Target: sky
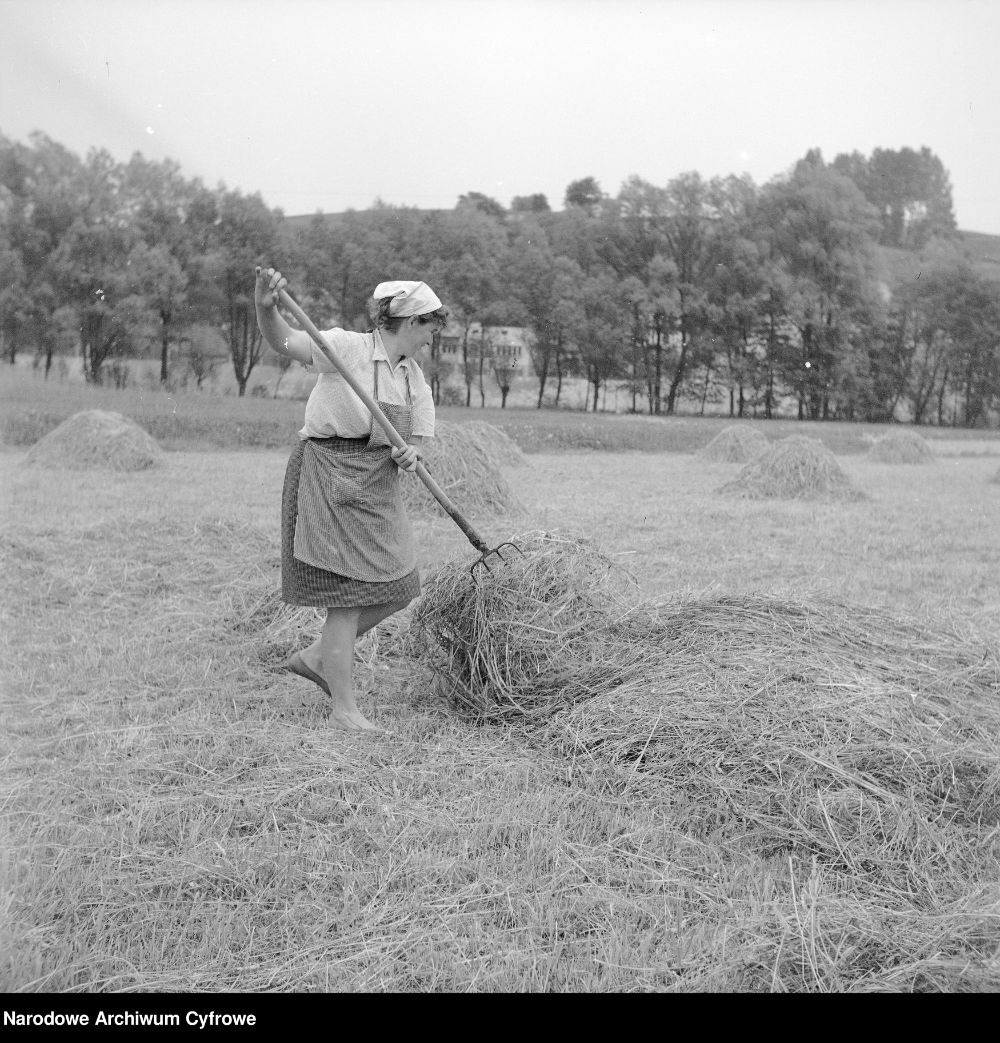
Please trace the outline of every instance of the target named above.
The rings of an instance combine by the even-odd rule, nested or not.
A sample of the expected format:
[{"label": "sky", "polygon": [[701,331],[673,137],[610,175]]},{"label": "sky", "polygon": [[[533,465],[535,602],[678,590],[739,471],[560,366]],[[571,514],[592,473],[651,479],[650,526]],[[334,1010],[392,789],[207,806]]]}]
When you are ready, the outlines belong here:
[{"label": "sky", "polygon": [[462,193],[481,192],[508,206],[514,196],[544,193],[553,209],[561,209],[567,185],[590,175],[611,196],[631,174],[660,186],[687,170],[709,177],[748,173],[759,185],[783,174],[812,147],[830,161],[840,152],[929,147],[950,172],[957,222],[961,229],[1000,235],[1000,0],[355,0],[0,0],[0,133],[23,143],[37,129],[80,156],[101,147],[123,162],[134,153],[178,162],[184,176],[254,194],[290,215],[368,208],[374,201],[424,208],[452,208]]}]

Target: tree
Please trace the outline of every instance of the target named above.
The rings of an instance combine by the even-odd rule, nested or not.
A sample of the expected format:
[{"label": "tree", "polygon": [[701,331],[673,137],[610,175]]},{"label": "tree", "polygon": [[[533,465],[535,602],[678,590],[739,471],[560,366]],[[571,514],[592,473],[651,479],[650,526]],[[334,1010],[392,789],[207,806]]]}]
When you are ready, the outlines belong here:
[{"label": "tree", "polygon": [[677,303],[677,265],[669,258],[666,232],[671,216],[671,203],[667,188],[654,185],[634,175],[626,180],[614,201],[605,207],[599,255],[630,288],[630,342],[633,353],[631,388],[634,408],[641,375],[650,414],[658,414],[661,410],[665,353],[674,328]]},{"label": "tree", "polygon": [[81,218],[94,217],[93,211],[86,215],[83,187],[83,164],[79,158],[43,134],[36,132],[29,136],[31,148],[15,147],[5,174],[13,179],[13,193],[19,203],[17,210],[19,239],[14,244],[20,247],[28,281],[33,282],[74,222]]},{"label": "tree", "polygon": [[532,332],[535,346],[532,355],[536,372],[540,382],[538,405],[540,409],[554,349],[554,311],[557,301],[555,287],[555,259],[544,228],[537,220],[526,219],[514,234],[505,258],[504,271],[510,293],[520,306],[523,322]]},{"label": "tree", "polygon": [[714,341],[721,346],[727,377],[730,416],[744,417],[747,405],[746,391],[748,386],[757,387],[760,358],[765,337],[765,301],[768,290],[768,270],[757,219],[757,189],[749,178],[731,178],[713,180],[710,189],[717,220],[713,265],[708,280],[708,330]]},{"label": "tree", "polygon": [[913,387],[915,420],[921,421],[931,400],[937,398],[937,423],[944,423],[944,397],[950,389],[960,402],[962,423],[969,428],[986,421],[989,411],[1000,396],[1000,305],[996,285],[977,273],[965,261],[959,261],[923,274],[905,288],[904,301],[910,305],[916,321],[913,347],[915,358]]},{"label": "tree", "polygon": [[648,277],[648,268],[654,257],[664,254],[666,248],[665,231],[669,216],[669,203],[667,190],[633,175],[625,181],[609,212],[608,233],[602,253],[605,260],[622,278],[633,276],[645,281]]},{"label": "tree", "polygon": [[648,395],[650,384],[648,366],[648,314],[649,310],[647,290],[641,280],[635,277],[629,277],[621,282],[621,291],[628,316],[628,351],[627,355],[628,375],[625,388],[629,392],[631,403],[630,411],[634,413],[638,412],[637,402],[644,389]]},{"label": "tree", "polygon": [[662,386],[664,370],[664,359],[671,333],[675,327],[679,296],[677,292],[677,268],[674,262],[661,254],[656,254],[651,260],[647,270],[646,285],[646,297],[648,324],[645,342],[645,368],[647,379],[647,396],[650,415],[660,415],[662,408]]},{"label": "tree", "polygon": [[858,153],[837,155],[832,164],[834,169],[851,179],[877,211],[880,223],[879,241],[882,245],[911,249],[920,248],[933,236],[948,236],[956,230],[950,177],[941,160],[926,146],[918,151],[905,147],[898,150],[876,148],[868,160]]},{"label": "tree", "polygon": [[185,336],[187,370],[194,379],[197,390],[201,390],[206,379],[210,377],[215,370],[217,355],[212,341],[220,338],[221,334],[214,327],[198,324],[189,329]]},{"label": "tree", "polygon": [[564,205],[567,209],[575,207],[592,216],[596,214],[605,196],[596,179],[590,176],[571,182],[567,187],[564,199]]},{"label": "tree", "polygon": [[543,406],[550,377],[556,378],[555,403],[559,401],[564,373],[570,356],[571,327],[579,306],[579,298],[584,276],[578,265],[567,257],[559,256],[550,243],[546,227],[540,219],[526,216],[512,237],[503,269],[510,295],[520,308],[522,323],[531,331],[533,368],[538,380],[537,409]]},{"label": "tree", "polygon": [[83,192],[83,166],[79,158],[44,135],[36,132],[30,136],[30,147],[11,141],[0,133],[0,265],[4,273],[3,287],[0,291],[0,338],[4,357],[13,364],[24,340],[49,335],[43,328],[45,315],[52,313],[45,286],[54,289],[51,261],[53,254],[75,221],[85,218]]},{"label": "tree", "polygon": [[253,269],[256,264],[267,264],[277,251],[279,243],[278,218],[281,214],[268,208],[258,194],[244,196],[240,192],[221,189],[218,201],[218,222],[215,235],[215,250],[212,257],[222,330],[226,338],[240,397],[244,396],[250,375],[263,354],[263,340],[257,324],[253,298]]},{"label": "tree", "polygon": [[138,290],[148,297],[160,321],[160,379],[162,384],[168,381],[170,346],[182,338],[184,330],[199,322],[212,322],[217,306],[216,289],[208,281],[209,260],[214,249],[219,215],[217,194],[209,191],[198,179],[188,180],[183,177],[179,165],[170,160],[158,162],[148,160],[136,152],[122,170],[122,189],[126,211],[144,246],[131,260]]},{"label": "tree", "polygon": [[541,193],[536,193],[525,196],[514,196],[511,202],[511,212],[518,213],[547,213],[552,211],[545,195]]},{"label": "tree", "polygon": [[501,395],[501,408],[505,408],[508,396],[516,378],[518,362],[516,358],[495,345],[491,345],[491,368]]},{"label": "tree", "polygon": [[[516,302],[509,300],[495,299],[483,310],[480,321],[480,335],[478,341],[478,385],[481,407],[485,409],[486,401],[485,374],[488,369],[492,372],[501,390],[504,407],[513,379],[516,360],[513,367],[508,366],[512,356],[497,337],[486,331],[499,326],[519,325],[521,312]],[[498,364],[502,369],[498,373]],[[501,358],[507,361],[500,363]]]},{"label": "tree", "polygon": [[[583,272],[572,260],[561,257],[556,259],[554,284],[555,304],[552,313],[550,336],[551,349],[550,360],[555,369],[556,389],[553,404],[558,407],[562,390],[564,377],[571,375],[579,366],[579,352],[574,340],[574,331],[582,306],[585,278]],[[540,380],[539,408],[543,402],[544,382]]]},{"label": "tree", "polygon": [[695,171],[674,178],[666,188],[667,216],[663,227],[664,253],[675,269],[676,312],[679,341],[677,357],[666,398],[667,415],[674,414],[679,392],[686,376],[692,342],[702,332],[707,320],[707,300],[708,280],[712,267],[713,229],[711,219],[711,201],[706,183]]},{"label": "tree", "polygon": [[948,374],[949,345],[944,327],[944,311],[939,305],[942,296],[947,296],[947,278],[944,273],[931,270],[902,285],[897,292],[890,315],[891,324],[886,331],[887,339],[898,355],[894,368],[897,374],[894,398],[905,396],[909,399],[914,423],[920,424],[926,421],[933,402],[939,393],[943,396]]},{"label": "tree", "polygon": [[555,256],[564,257],[572,262],[586,275],[594,274],[608,265],[603,255],[606,251],[606,245],[603,241],[607,233],[607,222],[580,207],[573,207],[553,217],[558,218],[546,224],[550,246]]},{"label": "tree", "polygon": [[276,359],[278,371],[278,375],[272,395],[272,398],[277,398],[281,381],[287,373],[291,366],[293,360],[290,356],[278,354]]},{"label": "tree", "polygon": [[587,379],[593,388],[593,411],[598,411],[600,389],[613,377],[621,373],[622,349],[628,334],[628,302],[623,293],[621,284],[611,272],[605,272],[585,279],[579,298],[580,307],[573,316],[573,335]]},{"label": "tree", "polygon": [[964,425],[971,428],[987,423],[989,412],[1000,398],[1000,302],[995,285],[970,269],[966,269],[960,282],[961,294],[950,303],[948,329],[953,344],[956,366],[956,388],[961,396]]},{"label": "tree", "polygon": [[51,315],[51,321],[47,324],[50,331],[45,342],[45,377],[49,376],[52,366],[53,353],[64,356],[73,354],[80,341],[80,330],[76,311],[69,305],[60,305],[54,309]]},{"label": "tree", "polygon": [[134,231],[122,222],[109,219],[99,212],[90,220],[85,212],[75,221],[52,256],[49,267],[56,295],[77,311],[86,380],[96,384],[103,383],[103,368],[106,361],[137,352],[151,337],[155,317],[143,296],[135,291],[133,278],[128,266],[128,259],[136,242]]},{"label": "tree", "polygon": [[24,305],[29,292],[25,275],[24,265],[19,252],[9,242],[0,241],[0,269],[4,274],[3,282],[0,286],[0,356],[12,365],[15,364],[20,345],[19,337],[25,325],[25,316]]},{"label": "tree", "polygon": [[470,344],[470,329],[477,320],[484,327],[489,309],[499,296],[499,260],[505,249],[505,235],[502,227],[497,220],[476,207],[460,207],[434,216],[427,233],[437,245],[439,253],[428,269],[428,280],[462,327],[462,354],[467,406],[471,405],[471,390],[476,377],[474,346]]},{"label": "tree", "polygon": [[506,216],[506,210],[498,201],[480,192],[471,192],[460,195],[456,208],[473,208],[501,222]]},{"label": "tree", "polygon": [[909,331],[904,316],[888,304],[873,315],[863,333],[860,350],[855,353],[847,381],[851,406],[844,411],[847,419],[878,423],[891,421],[906,390],[907,336]]},{"label": "tree", "polygon": [[817,152],[802,161],[789,178],[775,180],[762,192],[761,211],[774,270],[768,295],[772,304],[780,299],[786,316],[797,328],[799,347],[797,358],[789,358],[785,376],[799,397],[799,418],[825,419],[834,415],[841,377],[847,372],[847,355],[852,345],[851,335],[857,320],[869,306],[874,288],[873,232],[876,227],[872,210],[854,183],[816,160]]},{"label": "tree", "polygon": [[166,385],[168,378],[169,349],[174,338],[177,319],[186,302],[186,290],[188,279],[180,264],[165,244],[149,245],[145,242],[138,242],[131,249],[127,263],[130,275],[129,284],[134,294],[144,298],[158,316],[160,337],[160,383]]}]

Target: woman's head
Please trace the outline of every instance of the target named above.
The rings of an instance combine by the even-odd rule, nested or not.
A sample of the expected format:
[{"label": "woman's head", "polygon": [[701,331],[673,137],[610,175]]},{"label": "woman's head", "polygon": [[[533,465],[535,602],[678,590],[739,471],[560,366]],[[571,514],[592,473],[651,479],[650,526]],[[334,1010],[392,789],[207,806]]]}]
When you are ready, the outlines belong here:
[{"label": "woman's head", "polygon": [[[381,298],[374,301],[373,313],[371,317],[374,327],[394,334],[409,321],[411,317],[393,316],[390,311],[391,298]],[[446,308],[442,307],[433,311],[413,317],[419,325],[428,325],[433,323],[440,329],[446,325],[448,317],[448,312]]]},{"label": "woman's head", "polygon": [[424,282],[394,281],[379,284],[374,291],[371,319],[375,327],[390,333],[396,333],[414,318],[421,327],[433,323],[440,329],[447,321],[448,313],[432,290]]}]

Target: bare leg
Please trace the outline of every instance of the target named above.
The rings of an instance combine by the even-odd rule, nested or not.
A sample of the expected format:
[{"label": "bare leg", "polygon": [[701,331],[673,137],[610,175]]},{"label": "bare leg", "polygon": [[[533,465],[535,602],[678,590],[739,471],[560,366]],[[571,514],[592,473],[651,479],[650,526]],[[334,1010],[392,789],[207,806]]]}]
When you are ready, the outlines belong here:
[{"label": "bare leg", "polygon": [[320,654],[323,665],[322,673],[330,689],[334,723],[348,730],[377,730],[375,726],[365,718],[358,708],[354,696],[352,676],[354,645],[358,630],[360,611],[355,608],[329,608],[327,612],[327,617],[320,640]]},{"label": "bare leg", "polygon": [[[410,601],[401,601],[383,605],[367,606],[358,610],[359,614],[357,626],[356,637],[361,637],[380,622],[406,607]],[[310,669],[325,676],[323,669],[322,646],[322,635],[300,653],[302,659]]]},{"label": "bare leg", "polygon": [[362,635],[387,618],[403,609],[409,604],[409,600],[363,608],[359,619],[358,636]]}]

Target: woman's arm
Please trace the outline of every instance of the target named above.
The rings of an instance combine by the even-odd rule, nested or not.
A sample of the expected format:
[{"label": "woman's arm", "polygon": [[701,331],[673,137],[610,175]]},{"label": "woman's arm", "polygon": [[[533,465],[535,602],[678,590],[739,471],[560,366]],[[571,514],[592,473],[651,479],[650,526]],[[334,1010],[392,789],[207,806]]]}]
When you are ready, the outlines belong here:
[{"label": "woman's arm", "polygon": [[306,331],[294,330],[278,312],[278,291],[287,285],[287,281],[279,272],[272,268],[263,269],[258,267],[256,271],[255,293],[254,298],[258,325],[265,340],[278,353],[307,365],[312,362],[312,342]]}]

